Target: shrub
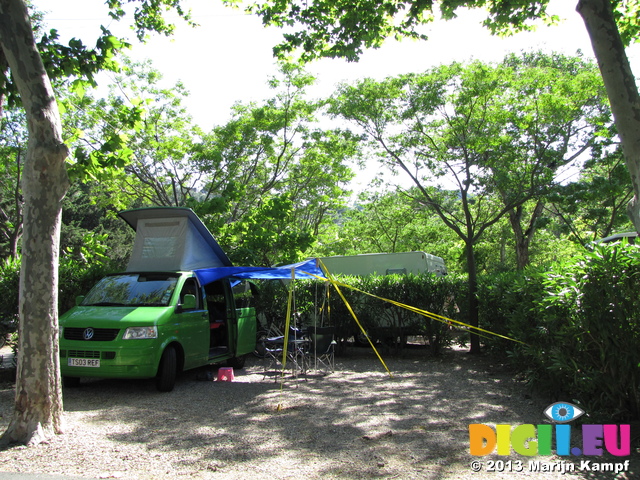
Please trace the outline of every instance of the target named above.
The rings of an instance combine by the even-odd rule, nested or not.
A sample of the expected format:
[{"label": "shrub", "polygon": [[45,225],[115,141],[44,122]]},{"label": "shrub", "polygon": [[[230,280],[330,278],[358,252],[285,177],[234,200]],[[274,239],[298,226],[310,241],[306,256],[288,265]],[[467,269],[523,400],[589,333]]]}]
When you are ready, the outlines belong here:
[{"label": "shrub", "polygon": [[[110,267],[102,263],[90,264],[75,262],[63,262],[59,268],[59,291],[58,296],[59,314],[63,313],[75,305],[75,299],[77,295],[86,294],[91,287],[103,276],[110,271]],[[0,332],[11,333],[17,330],[19,314],[19,288],[20,262],[9,261],[0,266]]]},{"label": "shrub", "polygon": [[[558,400],[572,401],[581,405],[590,415],[590,421],[640,419],[640,299],[638,293],[640,286],[640,248],[624,244],[612,246],[601,246],[578,257],[555,265],[547,271],[531,270],[502,282],[496,280],[482,287],[483,320],[496,329],[525,343],[511,345],[508,353],[513,366],[519,369],[532,386]],[[497,341],[488,343],[496,349]]]},{"label": "shrub", "polygon": [[[347,285],[338,287],[372,341],[386,343],[400,352],[409,336],[424,336],[433,354],[438,354],[443,346],[450,342],[450,328],[447,324],[399,307],[381,299],[388,299],[444,316],[457,316],[457,299],[461,284],[456,277],[437,277],[433,275],[407,276],[392,275],[388,276],[353,277],[345,276],[337,277],[339,284]],[[295,307],[304,325],[329,324],[336,327],[336,334],[343,347],[350,338],[359,343],[367,342],[344,301],[332,286],[315,281],[299,281],[295,283]],[[281,282],[263,282],[256,309],[270,322],[275,322],[281,330],[285,320],[288,291]]]},{"label": "shrub", "polygon": [[20,262],[7,261],[0,266],[0,335],[16,332],[18,323],[18,315]]}]

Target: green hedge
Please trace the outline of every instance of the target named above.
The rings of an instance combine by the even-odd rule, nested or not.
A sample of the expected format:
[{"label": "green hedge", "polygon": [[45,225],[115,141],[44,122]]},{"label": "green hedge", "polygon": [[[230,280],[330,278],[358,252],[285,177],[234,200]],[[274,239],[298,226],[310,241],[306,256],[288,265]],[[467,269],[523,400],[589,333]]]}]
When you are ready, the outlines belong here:
[{"label": "green hedge", "polygon": [[[339,282],[355,288],[339,287],[367,334],[373,341],[401,350],[410,336],[420,336],[425,339],[433,354],[437,354],[443,346],[449,344],[452,338],[450,325],[417,314],[361,292],[392,300],[450,318],[460,319],[458,304],[465,301],[466,283],[456,276],[438,277],[433,275],[407,276],[390,275],[373,277],[336,277]],[[303,326],[317,324],[331,325],[336,327],[338,337],[343,345],[348,341],[367,342],[345,303],[334,288],[317,281],[296,281],[294,287],[295,309]],[[264,313],[268,323],[274,322],[281,330],[285,320],[290,283],[269,281],[261,284],[257,311]]]},{"label": "green hedge", "polygon": [[14,332],[17,330],[18,316],[19,277],[19,263],[15,262],[7,262],[0,265],[0,335]]},{"label": "green hedge", "polygon": [[600,246],[582,256],[555,265],[546,271],[532,269],[523,273],[485,279],[482,283],[480,296],[483,326],[497,330],[525,343],[517,344],[491,339],[486,342],[494,352],[501,351],[507,354],[511,363],[537,391],[545,392],[553,399],[578,403],[590,416],[589,421],[619,421],[640,418],[640,250],[636,245]]},{"label": "green hedge", "polygon": [[[81,264],[77,262],[69,262],[60,266],[59,273],[59,296],[58,301],[60,315],[75,305],[75,298],[79,295],[86,294],[96,282],[112,269],[108,266],[100,263],[93,265]],[[19,272],[20,266],[19,262],[8,262],[0,265],[0,331],[13,331],[17,326],[19,298]]]}]

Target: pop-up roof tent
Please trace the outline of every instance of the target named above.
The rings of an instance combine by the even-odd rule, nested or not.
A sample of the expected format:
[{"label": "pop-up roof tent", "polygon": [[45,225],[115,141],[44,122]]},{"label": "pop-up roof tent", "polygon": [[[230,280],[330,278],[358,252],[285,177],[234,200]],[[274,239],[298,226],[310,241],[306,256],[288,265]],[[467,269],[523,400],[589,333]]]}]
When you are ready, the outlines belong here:
[{"label": "pop-up roof tent", "polygon": [[124,211],[119,214],[137,233],[127,271],[194,271],[202,286],[224,277],[274,279],[291,278],[292,268],[296,278],[313,278],[324,276],[315,259],[280,267],[248,267],[234,266],[208,229],[191,209],[174,207],[154,207]]},{"label": "pop-up roof tent", "polygon": [[159,207],[124,211],[119,214],[136,232],[136,236],[127,271],[190,271],[200,268],[233,266],[231,262],[225,253],[205,226],[193,211],[187,208],[178,208]]}]

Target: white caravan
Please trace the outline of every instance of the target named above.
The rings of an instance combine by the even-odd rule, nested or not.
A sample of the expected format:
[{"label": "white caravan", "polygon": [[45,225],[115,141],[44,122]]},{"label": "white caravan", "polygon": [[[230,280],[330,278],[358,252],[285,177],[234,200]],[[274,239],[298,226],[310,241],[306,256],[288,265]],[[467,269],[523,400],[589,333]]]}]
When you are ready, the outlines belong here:
[{"label": "white caravan", "polygon": [[364,254],[349,256],[339,256],[319,257],[330,273],[359,276],[399,274],[412,274],[433,273],[439,276],[447,274],[445,263],[443,258],[419,251],[412,252]]}]

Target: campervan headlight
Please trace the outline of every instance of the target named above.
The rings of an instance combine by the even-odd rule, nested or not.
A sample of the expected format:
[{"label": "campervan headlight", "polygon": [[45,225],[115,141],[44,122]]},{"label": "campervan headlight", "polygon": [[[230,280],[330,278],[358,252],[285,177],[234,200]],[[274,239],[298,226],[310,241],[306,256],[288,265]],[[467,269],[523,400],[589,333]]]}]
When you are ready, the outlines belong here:
[{"label": "campervan headlight", "polygon": [[127,328],[123,336],[123,340],[136,339],[153,339],[158,337],[157,326],[150,326],[148,327],[131,327]]}]

